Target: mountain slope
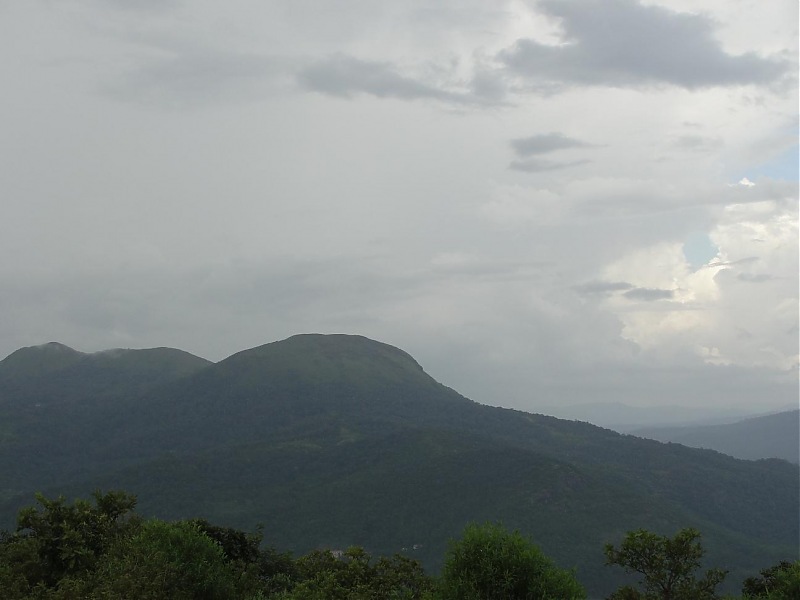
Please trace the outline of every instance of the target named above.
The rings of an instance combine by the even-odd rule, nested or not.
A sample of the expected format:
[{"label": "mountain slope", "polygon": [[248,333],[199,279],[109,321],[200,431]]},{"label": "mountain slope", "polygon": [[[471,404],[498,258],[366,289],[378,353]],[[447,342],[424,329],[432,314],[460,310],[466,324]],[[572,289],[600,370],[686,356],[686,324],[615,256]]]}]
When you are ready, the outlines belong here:
[{"label": "mountain slope", "polygon": [[679,405],[635,406],[618,402],[604,402],[542,407],[540,412],[563,419],[584,421],[623,433],[633,433],[637,429],[664,427],[678,427],[730,423],[752,416],[752,412],[728,407],[719,408]]},{"label": "mountain slope", "polygon": [[[627,528],[646,527],[671,534],[680,527],[695,526],[703,531],[718,563],[744,576],[797,553],[799,468],[782,461],[743,462],[717,453],[623,435],[587,424],[480,405],[433,380],[409,355],[393,347],[356,336],[304,335],[241,352],[223,361],[140,387],[98,385],[93,374],[73,389],[107,390],[99,402],[93,395],[48,405],[48,411],[28,414],[27,438],[9,436],[0,445],[0,475],[6,523],[34,489],[82,496],[95,487],[122,487],[139,494],[145,512],[168,517],[199,515],[247,529],[264,521],[270,543],[303,552],[322,543],[341,547],[356,542],[381,553],[421,544],[420,556],[434,568],[448,536],[456,535],[468,520],[501,520],[531,535],[564,566],[577,566],[585,583],[602,594],[610,576],[602,566],[602,543],[618,539]],[[0,398],[0,407],[19,406],[27,390]],[[9,428],[20,428],[19,412],[7,411]]]},{"label": "mountain slope", "polygon": [[634,435],[665,442],[673,442],[697,448],[709,448],[742,459],[753,460],[764,458],[779,458],[795,463],[800,462],[800,409],[751,418],[729,424],[708,426],[657,428],[640,429],[630,432]]},{"label": "mountain slope", "polygon": [[141,350],[112,350],[90,354],[79,352],[56,342],[17,350],[0,363],[0,469],[3,485],[0,489],[0,498],[51,482],[64,481],[93,472],[102,462],[106,443],[116,427],[124,427],[127,417],[122,407],[135,402],[152,390],[181,379],[210,365],[209,361],[179,350],[164,348]]},{"label": "mountain slope", "polygon": [[114,349],[90,354],[79,352],[60,343],[52,342],[44,345],[23,348],[13,353],[0,362],[0,404],[7,404],[11,398],[50,404],[65,401],[85,401],[102,396],[128,396],[148,390],[155,386],[193,373],[211,364],[206,360],[183,351],[169,348],[158,348],[142,350]]}]

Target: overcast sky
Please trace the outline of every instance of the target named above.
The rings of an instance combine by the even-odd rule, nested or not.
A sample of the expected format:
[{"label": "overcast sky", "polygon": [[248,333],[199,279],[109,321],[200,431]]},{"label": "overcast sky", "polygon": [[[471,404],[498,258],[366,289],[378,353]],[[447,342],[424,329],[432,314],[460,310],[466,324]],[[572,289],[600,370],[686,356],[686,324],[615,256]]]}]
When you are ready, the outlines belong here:
[{"label": "overcast sky", "polygon": [[0,355],[54,339],[82,351],[171,345],[215,361],[249,347],[308,332],[362,334],[408,350],[435,378],[479,402],[521,408],[599,401],[767,408],[798,402],[798,4],[796,0],[414,0],[386,2],[381,0],[0,0]]}]

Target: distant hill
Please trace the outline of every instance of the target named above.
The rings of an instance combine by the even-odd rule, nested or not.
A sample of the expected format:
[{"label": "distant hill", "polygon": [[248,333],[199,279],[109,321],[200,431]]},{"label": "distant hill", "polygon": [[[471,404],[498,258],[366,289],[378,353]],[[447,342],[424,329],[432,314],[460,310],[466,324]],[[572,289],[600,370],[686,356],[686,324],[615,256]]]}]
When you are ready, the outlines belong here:
[{"label": "distant hill", "polygon": [[767,458],[779,458],[795,463],[800,463],[800,410],[793,410],[765,416],[755,417],[728,424],[705,426],[638,429],[631,434],[664,442],[673,442],[697,448],[712,449],[738,458],[752,460]]},{"label": "distant hill", "polygon": [[604,567],[602,544],[620,539],[626,530],[642,527],[669,534],[689,525],[702,530],[711,563],[731,570],[731,589],[738,589],[742,579],[780,560],[798,557],[800,469],[783,461],[741,461],[713,452],[637,438],[583,423],[478,404],[433,380],[413,358],[397,348],[358,336],[301,335],[241,352],[214,365],[176,350],[126,351],[85,355],[59,363],[21,359],[16,353],[0,363],[0,516],[9,527],[19,506],[30,503],[34,489],[82,497],[95,488],[121,488],[138,494],[143,513],[166,518],[201,516],[214,522],[250,529],[263,522],[267,543],[300,553],[319,546],[363,545],[372,552],[386,554],[405,549],[436,570],[447,543],[470,521],[498,520],[529,535],[562,566],[578,568],[578,576],[594,595],[607,594],[623,577]]},{"label": "distant hill", "polygon": [[53,402],[72,399],[83,400],[98,394],[129,395],[134,390],[143,391],[170,380],[193,373],[211,364],[208,360],[172,348],[158,348],[142,350],[114,349],[89,354],[77,351],[56,341],[41,345],[19,349],[0,362],[0,394],[13,387],[19,393],[24,391],[30,398],[37,396],[44,402]]},{"label": "distant hill", "polygon": [[747,411],[740,409],[669,405],[645,406],[634,406],[619,402],[604,402],[542,407],[540,412],[564,419],[584,421],[623,433],[632,433],[643,428],[674,427],[731,423],[754,415],[752,411]]}]

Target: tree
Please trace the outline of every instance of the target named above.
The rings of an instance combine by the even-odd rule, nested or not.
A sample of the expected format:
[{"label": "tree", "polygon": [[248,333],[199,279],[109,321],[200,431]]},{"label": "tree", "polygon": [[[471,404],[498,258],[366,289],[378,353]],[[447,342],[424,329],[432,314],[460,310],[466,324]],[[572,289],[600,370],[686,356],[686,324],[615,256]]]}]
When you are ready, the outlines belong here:
[{"label": "tree", "polygon": [[135,496],[122,492],[111,492],[103,494],[97,490],[93,495],[95,503],[80,499],[71,504],[67,503],[64,497],[49,499],[40,494],[35,494],[40,507],[33,506],[22,509],[18,514],[16,531],[1,540],[3,571],[16,573],[16,585],[20,585],[20,576],[25,579],[27,587],[52,588],[66,578],[79,578],[92,569],[97,561],[117,539],[131,527],[131,513],[136,503]]},{"label": "tree", "polygon": [[704,551],[699,541],[700,533],[693,529],[687,528],[681,530],[672,538],[661,536],[642,529],[629,532],[618,548],[609,543],[605,547],[605,554],[608,565],[617,565],[622,567],[628,572],[638,573],[643,576],[640,586],[642,591],[628,586],[621,588],[610,597],[614,600],[710,600],[718,597],[715,591],[716,586],[725,578],[726,571],[718,569],[710,569],[699,579],[693,574],[699,567]]},{"label": "tree", "polygon": [[263,534],[260,528],[254,534],[235,529],[212,524],[204,519],[196,518],[186,522],[196,527],[221,547],[227,560],[244,564],[257,564],[260,557],[260,545],[263,539]]},{"label": "tree", "polygon": [[384,556],[373,562],[369,553],[360,547],[349,547],[340,558],[335,556],[329,551],[321,550],[314,551],[297,560],[298,575],[301,580],[285,597],[295,600],[371,600],[378,598],[405,600],[420,600],[431,587],[431,581],[417,561],[398,555],[388,558]]},{"label": "tree", "polygon": [[749,599],[780,600],[787,598],[800,598],[800,561],[792,562],[782,561],[777,564],[760,572],[761,577],[750,577],[744,581],[742,592],[745,598]]},{"label": "tree", "polygon": [[572,572],[558,568],[539,548],[516,531],[510,532],[497,524],[471,524],[466,527],[461,539],[451,543],[446,555],[440,586],[440,593],[443,600],[538,600],[553,599],[566,600],[586,598],[585,591],[575,578]]},{"label": "tree", "polygon": [[158,520],[151,520],[142,524],[136,533],[122,541],[108,552],[97,566],[96,581],[93,592],[94,597],[106,599],[129,600],[169,598],[173,600],[225,600],[244,596],[242,592],[251,593],[255,592],[254,582],[242,581],[226,560],[221,546],[200,530],[197,524],[186,522],[170,523]]}]

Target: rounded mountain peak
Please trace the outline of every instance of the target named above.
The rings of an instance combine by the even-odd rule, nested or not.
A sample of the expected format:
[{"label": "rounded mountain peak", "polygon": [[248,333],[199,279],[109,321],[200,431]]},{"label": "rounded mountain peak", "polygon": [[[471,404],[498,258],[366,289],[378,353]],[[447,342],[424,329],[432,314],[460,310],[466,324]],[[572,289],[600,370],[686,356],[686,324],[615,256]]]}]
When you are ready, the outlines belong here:
[{"label": "rounded mountain peak", "polygon": [[419,364],[407,353],[393,346],[358,335],[334,334],[300,334],[289,338],[240,352],[220,362],[217,366],[223,369],[230,369],[239,373],[248,372],[268,377],[291,377],[301,378],[308,383],[320,383],[346,380],[368,386],[374,383],[398,382],[413,380],[431,380]]},{"label": "rounded mountain peak", "polygon": [[72,366],[84,358],[86,354],[73,349],[59,342],[50,342],[40,345],[20,348],[0,362],[0,373],[12,377],[22,377],[33,376],[44,373],[57,371]]}]

